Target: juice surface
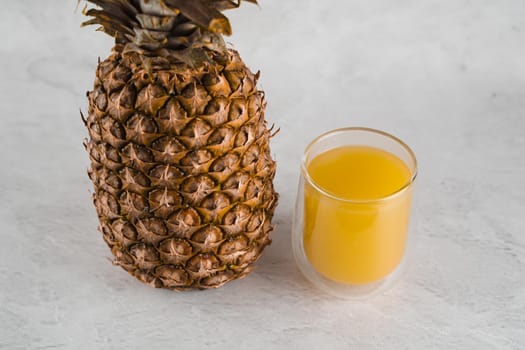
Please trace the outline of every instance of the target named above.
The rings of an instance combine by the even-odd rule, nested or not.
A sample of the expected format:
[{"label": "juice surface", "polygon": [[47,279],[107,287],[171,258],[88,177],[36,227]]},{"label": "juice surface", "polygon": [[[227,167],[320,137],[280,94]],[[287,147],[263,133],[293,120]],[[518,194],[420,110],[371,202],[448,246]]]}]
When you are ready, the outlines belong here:
[{"label": "juice surface", "polygon": [[[304,244],[305,252],[310,262],[317,271],[329,279],[348,284],[363,284],[379,280],[389,274],[400,262],[404,253],[411,197],[411,188],[387,200],[363,203],[347,202],[328,197],[306,182],[305,187]],[[393,154],[380,149],[366,146],[345,146],[326,151],[313,158],[307,166],[307,170],[314,183],[325,191],[338,198],[361,201],[379,199],[394,193],[410,181],[412,174],[407,165]]]}]

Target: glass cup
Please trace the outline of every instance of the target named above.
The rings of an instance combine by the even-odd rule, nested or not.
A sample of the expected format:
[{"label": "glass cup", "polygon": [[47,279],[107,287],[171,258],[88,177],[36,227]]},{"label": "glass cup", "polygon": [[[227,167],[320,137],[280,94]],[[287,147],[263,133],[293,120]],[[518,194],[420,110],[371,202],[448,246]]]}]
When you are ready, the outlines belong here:
[{"label": "glass cup", "polygon": [[[304,153],[301,164],[301,172],[292,230],[292,246],[295,259],[302,273],[315,285],[330,294],[349,299],[357,299],[383,290],[388,287],[401,271],[407,245],[409,221],[413,187],[417,172],[417,162],[413,151],[401,140],[382,131],[367,128],[353,127],[331,131],[318,137],[309,144]],[[309,165],[315,157],[326,151],[345,146],[370,147],[384,151],[402,161],[410,171],[410,175],[404,184],[394,191],[379,197],[352,199],[327,190],[315,182],[309,172]],[[340,174],[345,178],[351,179],[350,174]]]}]

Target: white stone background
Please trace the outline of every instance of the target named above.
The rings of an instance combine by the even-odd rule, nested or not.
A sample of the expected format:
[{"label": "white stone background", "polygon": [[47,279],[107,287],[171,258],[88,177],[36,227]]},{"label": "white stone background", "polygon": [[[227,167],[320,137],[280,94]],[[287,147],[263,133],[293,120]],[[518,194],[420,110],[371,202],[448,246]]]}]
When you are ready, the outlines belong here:
[{"label": "white stone background", "polygon": [[[111,254],[96,229],[97,221],[90,197],[91,185],[86,175],[88,159],[81,142],[87,134],[79,116],[79,108],[86,109],[85,91],[91,88],[98,56],[108,56],[112,40],[93,28],[79,29],[82,17],[72,0],[0,0],[0,66],[2,70],[0,78],[0,349],[525,349],[525,2],[521,0],[377,0],[365,1],[261,0],[261,8],[247,4],[230,15],[235,34],[230,39],[252,69],[262,71],[261,87],[268,93],[267,118],[282,129],[273,140],[272,151],[279,163],[276,184],[281,195],[272,243],[250,276],[213,291],[177,293],[149,288],[110,263]],[[290,229],[300,155],[309,140],[324,131],[353,124],[383,129],[404,139],[417,153],[420,165],[417,193],[416,245],[406,273],[391,290],[361,302],[340,301],[318,292],[303,278],[291,256]]]}]

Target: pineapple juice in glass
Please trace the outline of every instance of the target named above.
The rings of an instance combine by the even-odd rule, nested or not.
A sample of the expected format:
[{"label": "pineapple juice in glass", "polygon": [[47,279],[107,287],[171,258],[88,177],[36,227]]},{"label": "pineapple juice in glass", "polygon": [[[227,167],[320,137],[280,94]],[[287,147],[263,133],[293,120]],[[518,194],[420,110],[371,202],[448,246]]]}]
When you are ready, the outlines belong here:
[{"label": "pineapple juice in glass", "polygon": [[405,254],[413,186],[417,171],[416,158],[410,148],[400,140],[384,132],[366,128],[346,128],[333,131],[320,136],[307,147],[301,164],[301,175],[294,219],[292,238],[294,254],[299,267],[308,279],[322,289],[336,295],[349,298],[362,296],[387,286],[398,270]]}]

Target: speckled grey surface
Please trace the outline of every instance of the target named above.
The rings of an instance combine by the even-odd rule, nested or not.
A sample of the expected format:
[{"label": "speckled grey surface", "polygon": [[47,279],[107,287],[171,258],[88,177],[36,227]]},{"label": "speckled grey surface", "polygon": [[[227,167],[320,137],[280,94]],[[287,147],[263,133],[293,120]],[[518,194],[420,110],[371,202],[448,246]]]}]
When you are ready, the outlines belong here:
[{"label": "speckled grey surface", "polygon": [[[77,110],[86,107],[85,92],[91,87],[97,56],[107,56],[112,41],[91,28],[80,30],[81,14],[74,14],[75,1],[57,0],[35,1],[2,1],[0,12],[0,65],[0,349],[341,349],[525,349],[525,4],[522,0],[478,1],[411,1],[261,0],[262,9],[248,5],[231,15],[235,35],[230,39],[253,69],[260,69],[269,104],[267,117],[282,129],[273,142],[273,152],[278,161],[277,187],[281,195],[272,243],[249,277],[213,291],[178,293],[148,288],[110,263],[110,253],[96,230],[97,221],[89,194],[91,186],[86,174],[87,158],[81,143],[86,134]],[[383,129],[401,137],[417,151],[421,170],[417,185],[417,240],[406,273],[393,288],[364,302],[342,302],[319,293],[301,276],[292,259],[289,235],[300,154],[308,141],[321,132],[348,125],[363,125]]]}]

